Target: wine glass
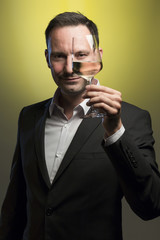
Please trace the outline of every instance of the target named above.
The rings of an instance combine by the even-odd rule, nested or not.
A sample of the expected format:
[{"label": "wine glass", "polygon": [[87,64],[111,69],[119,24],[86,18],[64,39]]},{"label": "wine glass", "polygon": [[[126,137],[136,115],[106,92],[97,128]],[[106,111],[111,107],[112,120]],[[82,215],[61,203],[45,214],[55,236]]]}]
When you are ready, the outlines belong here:
[{"label": "wine glass", "polygon": [[[72,39],[72,65],[73,73],[78,75],[87,81],[87,84],[94,84],[94,77],[102,68],[102,61],[101,56],[95,35],[87,35],[77,36]],[[92,105],[91,108],[88,114],[83,117],[86,118],[103,117],[107,114],[99,112],[98,109],[94,109]]]}]

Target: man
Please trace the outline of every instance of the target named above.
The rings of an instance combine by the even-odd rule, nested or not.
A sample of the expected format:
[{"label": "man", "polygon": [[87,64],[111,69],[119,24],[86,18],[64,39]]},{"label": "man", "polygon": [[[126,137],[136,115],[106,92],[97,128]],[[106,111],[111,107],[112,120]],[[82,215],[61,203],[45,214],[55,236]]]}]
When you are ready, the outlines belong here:
[{"label": "man", "polygon": [[[148,112],[121,101],[121,93],[108,87],[97,85],[87,85],[84,79],[74,74],[72,70],[72,37],[82,35],[95,34],[98,40],[98,33],[96,25],[86,17],[79,13],[66,12],[55,17],[49,24],[46,30],[47,49],[45,53],[48,66],[58,87],[53,98],[24,108],[21,113],[19,119],[18,138],[12,166],[10,184],[2,208],[0,224],[0,240],[68,240],[122,240],[121,201],[123,195],[135,213],[143,219],[147,220],[160,216],[160,174],[156,163],[153,147],[154,140],[152,136],[151,122]],[[91,105],[107,115],[103,120],[99,118],[83,119],[83,115],[88,111]]]}]

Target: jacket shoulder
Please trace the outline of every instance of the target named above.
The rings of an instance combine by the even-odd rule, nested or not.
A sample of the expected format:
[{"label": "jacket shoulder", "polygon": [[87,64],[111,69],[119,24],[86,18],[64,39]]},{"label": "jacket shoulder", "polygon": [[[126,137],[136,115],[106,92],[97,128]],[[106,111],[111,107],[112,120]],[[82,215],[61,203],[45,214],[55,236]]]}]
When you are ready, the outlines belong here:
[{"label": "jacket shoulder", "polygon": [[150,118],[150,113],[146,110],[132,104],[127,102],[122,102],[122,106],[121,113],[122,119],[124,118],[132,120],[133,118],[133,120],[139,116],[139,117]]},{"label": "jacket shoulder", "polygon": [[32,112],[33,110],[33,112],[43,109],[49,105],[52,99],[53,98],[49,98],[49,99],[39,102],[29,105],[24,107],[21,112],[23,112],[23,114],[28,112]]},{"label": "jacket shoulder", "polygon": [[20,112],[18,121],[19,125],[23,122],[23,126],[24,124],[28,125],[30,123],[28,122],[33,122],[35,120],[35,116],[42,116],[49,107],[50,103],[52,99],[51,97],[50,99],[49,99],[39,102],[26,106],[23,108],[22,109]]},{"label": "jacket shoulder", "polygon": [[122,107],[121,114],[123,125],[126,127],[124,128],[128,128],[132,127],[134,130],[136,126],[138,127],[146,126],[150,126],[150,128],[152,124],[151,121],[151,117],[149,112],[148,111],[134,105],[126,102],[122,102]]},{"label": "jacket shoulder", "polygon": [[138,112],[136,113],[141,112],[147,112],[147,111],[137,106],[127,102],[123,101],[122,104],[122,113],[127,112],[125,111],[129,112],[127,111],[132,112]]}]

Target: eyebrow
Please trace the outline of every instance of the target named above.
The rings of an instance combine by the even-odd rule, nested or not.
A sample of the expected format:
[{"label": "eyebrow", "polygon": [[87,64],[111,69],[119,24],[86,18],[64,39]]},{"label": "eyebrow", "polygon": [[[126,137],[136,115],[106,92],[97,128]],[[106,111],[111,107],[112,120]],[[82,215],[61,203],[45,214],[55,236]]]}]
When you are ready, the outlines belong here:
[{"label": "eyebrow", "polygon": [[56,51],[58,52],[51,52],[51,56],[62,55],[66,56],[67,55],[63,52],[62,52]]},{"label": "eyebrow", "polygon": [[80,49],[82,50],[75,50],[75,53],[85,53],[89,54],[91,52],[85,49]]}]

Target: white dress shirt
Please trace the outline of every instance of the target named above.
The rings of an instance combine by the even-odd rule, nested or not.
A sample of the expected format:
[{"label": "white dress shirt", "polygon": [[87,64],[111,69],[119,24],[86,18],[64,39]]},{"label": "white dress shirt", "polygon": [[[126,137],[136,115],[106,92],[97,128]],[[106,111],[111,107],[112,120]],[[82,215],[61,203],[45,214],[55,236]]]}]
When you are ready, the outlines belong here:
[{"label": "white dress shirt", "polygon": [[[45,156],[46,164],[51,184],[53,180],[61,163],[66,152],[79,126],[83,119],[83,115],[87,113],[90,107],[86,105],[87,100],[89,99],[85,99],[84,101],[74,108],[73,112],[73,116],[68,120],[64,113],[64,109],[59,106],[58,103],[59,94],[60,92],[58,88],[53,98],[49,108],[49,118],[46,119],[45,128]],[[112,144],[113,143],[119,139],[124,132],[124,128],[122,125],[122,128],[113,135],[111,136],[107,139],[105,139],[106,145]]]}]

